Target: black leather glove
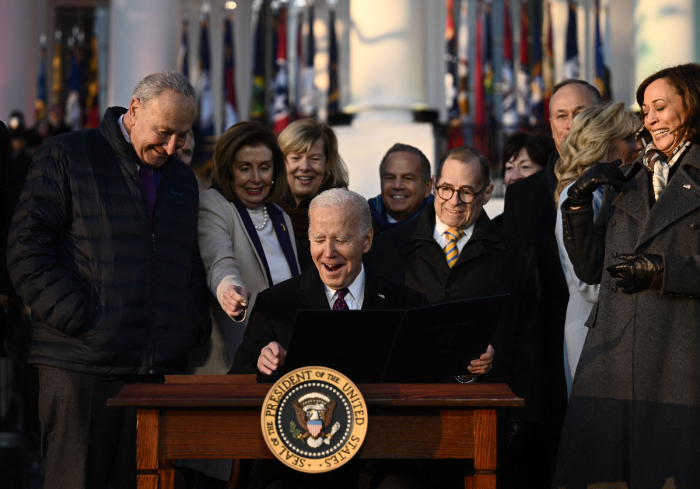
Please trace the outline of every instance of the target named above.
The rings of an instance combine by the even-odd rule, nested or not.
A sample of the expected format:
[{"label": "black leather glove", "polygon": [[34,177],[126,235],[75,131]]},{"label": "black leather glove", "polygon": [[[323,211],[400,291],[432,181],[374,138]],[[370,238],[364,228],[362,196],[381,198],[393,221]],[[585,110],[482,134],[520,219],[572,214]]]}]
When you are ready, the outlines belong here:
[{"label": "black leather glove", "polygon": [[619,167],[622,161],[618,159],[611,163],[596,163],[589,168],[569,189],[567,193],[568,198],[566,202],[566,207],[582,207],[593,201],[593,193],[602,185],[612,185],[619,192],[624,182],[625,177]]},{"label": "black leather glove", "polygon": [[616,282],[617,287],[623,287],[623,293],[630,294],[636,293],[651,288],[652,283],[656,273],[663,268],[663,257],[655,254],[619,254],[618,257],[626,262],[609,266],[606,270],[610,273],[612,278],[616,278],[623,279]]}]

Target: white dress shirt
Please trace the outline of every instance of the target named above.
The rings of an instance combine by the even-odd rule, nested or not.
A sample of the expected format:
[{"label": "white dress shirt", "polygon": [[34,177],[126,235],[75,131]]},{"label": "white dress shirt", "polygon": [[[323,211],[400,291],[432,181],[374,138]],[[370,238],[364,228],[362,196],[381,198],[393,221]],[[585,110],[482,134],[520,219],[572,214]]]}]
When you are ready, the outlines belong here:
[{"label": "white dress shirt", "polygon": [[[256,230],[261,243],[270,272],[273,284],[276,284],[293,277],[288,263],[273,227],[272,219],[269,219],[265,227],[261,231]],[[263,221],[263,206],[256,209],[248,209],[249,216],[255,226],[260,226]],[[267,204],[268,208],[276,204]]]},{"label": "white dress shirt", "polygon": [[[363,264],[361,271],[352,284],[348,286],[349,291],[344,298],[349,310],[357,310],[361,309],[363,303],[365,287],[365,274]],[[337,298],[337,291],[331,289],[326,285],[324,284],[325,293],[331,310]]]},{"label": "white dress shirt", "polygon": [[[447,245],[447,241],[444,234],[450,227],[443,223],[436,215],[436,222],[434,230],[433,237],[443,250],[444,250]],[[469,227],[463,230],[465,235],[457,241],[457,247],[460,254],[463,248],[470,239],[474,229],[475,224],[473,222]]]}]

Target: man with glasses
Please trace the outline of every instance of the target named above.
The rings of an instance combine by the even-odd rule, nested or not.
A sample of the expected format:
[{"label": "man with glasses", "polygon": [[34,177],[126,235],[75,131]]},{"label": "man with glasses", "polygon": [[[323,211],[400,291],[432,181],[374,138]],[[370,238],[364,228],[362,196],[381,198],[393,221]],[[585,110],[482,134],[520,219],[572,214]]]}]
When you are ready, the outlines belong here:
[{"label": "man with glasses", "polygon": [[[539,296],[536,262],[532,249],[491,222],[482,207],[490,200],[493,189],[489,176],[490,164],[483,154],[476,149],[463,147],[452,150],[443,157],[437,166],[434,205],[424,209],[416,219],[382,234],[376,241],[373,257],[383,276],[425,294],[431,304],[504,294],[510,295],[506,309],[492,313],[500,316],[486,356],[494,355],[492,372],[478,378],[478,382],[506,382],[518,396],[525,398],[525,406],[504,412],[505,434],[498,447],[503,447],[502,474],[510,473],[515,477],[514,469],[523,453],[534,451],[533,440],[542,421],[540,392],[541,356],[539,330],[533,321]],[[435,478],[458,476],[458,472],[441,468],[433,473],[434,486],[451,487],[451,481],[440,482]],[[473,379],[461,377],[456,380],[465,383]]]}]

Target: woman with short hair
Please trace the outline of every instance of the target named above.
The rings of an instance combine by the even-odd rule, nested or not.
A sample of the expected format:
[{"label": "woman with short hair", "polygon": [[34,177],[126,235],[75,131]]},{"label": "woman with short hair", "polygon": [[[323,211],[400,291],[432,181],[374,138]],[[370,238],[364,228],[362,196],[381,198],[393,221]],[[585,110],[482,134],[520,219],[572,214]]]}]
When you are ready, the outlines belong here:
[{"label": "woman with short hair", "polygon": [[[695,487],[700,479],[700,336],[700,65],[692,63],[664,69],[646,78],[637,89],[636,99],[642,110],[644,152],[625,174],[613,163],[598,163],[590,167],[566,192],[567,198],[562,204],[563,240],[577,276],[588,284],[600,283],[599,298],[587,322],[589,329],[574,380],[559,449],[553,487]],[[594,216],[592,203],[594,193],[599,186],[606,185],[601,210]]]},{"label": "woman with short hair", "polygon": [[288,190],[283,197],[275,201],[291,218],[296,239],[308,240],[308,205],[313,198],[323,191],[333,188],[347,188],[349,180],[347,167],[339,154],[337,137],[331,127],[312,118],[304,118],[292,123],[280,133],[278,140],[280,147],[286,158],[286,177]]},{"label": "woman with short hair", "polygon": [[[567,388],[567,395],[570,391],[578,362],[588,329],[584,324],[598,298],[599,284],[589,285],[580,280],[576,275],[565,248],[563,239],[561,206],[566,197],[567,189],[594,164],[599,161],[621,160],[621,166],[629,165],[637,156],[642,147],[636,137],[636,132],[640,125],[639,118],[626,108],[623,102],[611,104],[592,106],[585,109],[575,118],[570,133],[562,144],[561,155],[555,166],[555,172],[558,182],[555,192],[554,198],[557,203],[557,216],[555,232],[561,262],[568,287],[569,294],[564,333],[564,363]],[[594,192],[592,204],[595,214],[602,204],[603,189],[599,188]]]}]

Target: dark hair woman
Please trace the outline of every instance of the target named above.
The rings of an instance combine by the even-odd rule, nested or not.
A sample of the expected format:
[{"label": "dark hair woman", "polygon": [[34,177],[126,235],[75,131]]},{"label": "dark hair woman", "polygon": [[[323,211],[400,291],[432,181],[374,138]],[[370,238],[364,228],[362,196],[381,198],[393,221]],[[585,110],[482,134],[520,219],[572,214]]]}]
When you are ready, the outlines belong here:
[{"label": "dark hair woman", "polygon": [[[592,484],[637,487],[657,485],[693,486],[700,478],[700,466],[692,461],[700,459],[700,326],[700,168],[700,64],[686,64],[658,71],[640,84],[637,93],[647,146],[624,175],[615,163],[596,163],[570,187],[562,206],[564,243],[578,278],[589,284],[601,282],[599,297],[586,324],[589,328],[574,380],[561,440],[553,487],[585,487]],[[595,218],[591,206],[594,191],[601,185],[606,185],[602,206]]]},{"label": "dark hair woman", "polygon": [[520,132],[517,132],[510,135],[504,144],[501,168],[501,175],[504,181],[506,187],[515,182],[525,178],[541,170],[546,166],[548,158],[555,150],[554,141],[552,137],[544,134]]},{"label": "dark hair woman", "polygon": [[[551,136],[538,133],[516,132],[508,137],[504,144],[501,165],[501,176],[506,187],[513,183],[528,177],[544,169],[550,156],[555,150],[554,140]],[[502,225],[503,213],[492,218],[492,222],[500,226]]]},{"label": "dark hair woman", "polygon": [[[252,308],[257,293],[277,283],[297,275],[299,271],[296,247],[291,231],[291,220],[274,202],[286,193],[286,175],[284,157],[271,130],[257,122],[246,121],[235,124],[220,137],[214,152],[214,171],[211,189],[200,194],[199,215],[198,223],[200,251],[207,273],[207,281],[211,292],[219,301],[213,312],[215,324],[212,342],[201,351],[196,351],[190,363],[194,373],[220,374],[227,373],[246,324],[246,311]],[[204,358],[198,355],[206,349]]]}]

